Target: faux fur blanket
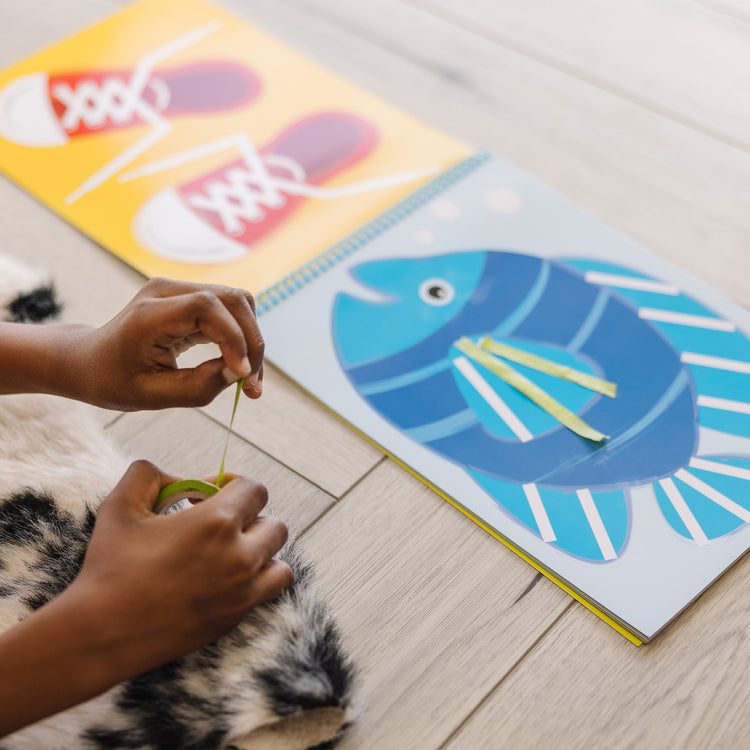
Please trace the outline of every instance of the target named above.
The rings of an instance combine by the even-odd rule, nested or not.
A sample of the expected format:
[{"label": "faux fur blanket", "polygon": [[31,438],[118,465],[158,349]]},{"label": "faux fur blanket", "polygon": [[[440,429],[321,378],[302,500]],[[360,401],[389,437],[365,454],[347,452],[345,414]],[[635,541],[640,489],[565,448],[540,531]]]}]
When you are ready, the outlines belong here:
[{"label": "faux fur blanket", "polygon": [[[0,750],[69,750],[74,747],[95,750],[205,750],[224,749],[296,750],[332,748],[352,719],[353,668],[342,649],[335,621],[313,587],[311,569],[289,545],[280,555],[295,568],[295,584],[274,601],[254,608],[234,631],[202,649],[120,685],[90,701],[1,739]],[[74,578],[81,565],[99,504],[125,471],[128,461],[107,439],[96,419],[84,405],[50,396],[0,396],[0,631],[7,629],[61,592]],[[0,319],[28,322],[44,322],[60,310],[49,278],[9,258],[0,257]]]}]

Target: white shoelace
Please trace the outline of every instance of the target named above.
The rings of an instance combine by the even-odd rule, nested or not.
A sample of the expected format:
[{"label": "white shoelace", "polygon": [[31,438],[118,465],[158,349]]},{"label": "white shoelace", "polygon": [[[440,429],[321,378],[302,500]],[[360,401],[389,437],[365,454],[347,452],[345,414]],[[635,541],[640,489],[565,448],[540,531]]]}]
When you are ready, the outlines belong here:
[{"label": "white shoelace", "polygon": [[[326,187],[307,183],[305,171],[302,166],[290,158],[279,154],[260,154],[246,132],[236,132],[140,166],[120,175],[119,180],[125,182],[157,174],[230,149],[237,150],[242,157],[242,162],[224,171],[222,178],[210,181],[202,187],[202,194],[196,193],[189,194],[184,198],[191,207],[216,213],[226,234],[237,236],[245,232],[245,222],[258,222],[264,219],[268,210],[277,210],[285,205],[287,196],[299,196],[325,201],[332,201],[418,180],[441,171],[438,165],[408,170],[332,187]],[[288,177],[269,173],[269,168],[288,171]]]},{"label": "white shoelace", "polygon": [[[118,107],[132,107],[131,111],[152,127],[143,136],[119,153],[88,177],[65,198],[65,204],[71,205],[88,193],[92,192],[165,137],[171,130],[171,125],[155,107],[167,108],[169,92],[165,83],[150,76],[156,66],[173,55],[197,43],[224,26],[222,20],[214,19],[202,25],[196,27],[143,55],[135,67],[127,83],[119,80],[117,96]],[[90,110],[95,110],[94,124],[100,122],[101,112],[108,113],[114,93],[108,93],[104,105],[97,85],[93,84],[95,91],[83,91],[62,84],[52,92],[66,107],[65,116],[72,132],[77,126],[77,122],[91,116]],[[141,94],[150,86],[156,95],[156,105],[152,108]]]},{"label": "white shoelace", "polygon": [[[304,185],[305,173],[303,168],[292,159],[280,155],[268,154],[260,159],[261,169],[257,170],[246,164],[235,166],[225,172],[222,179],[213,180],[203,187],[204,194],[192,194],[187,196],[186,200],[193,208],[207,210],[217,214],[225,232],[233,236],[241,235],[245,230],[245,222],[257,223],[263,221],[268,211],[281,209],[286,203],[285,194],[304,192],[299,189]],[[289,172],[291,180],[269,173],[268,167],[283,168]]]},{"label": "white shoelace", "polygon": [[[88,128],[94,129],[103,127],[108,118],[116,124],[124,124],[139,116],[145,107],[150,113],[163,111],[169,104],[170,92],[163,80],[155,78],[144,81],[143,85],[138,85],[137,80],[129,81],[114,77],[107,77],[101,84],[89,79],[79,80],[74,89],[68,82],[62,82],[53,86],[51,94],[67,108],[61,118],[61,125],[68,132],[75,131],[81,122]],[[143,97],[144,92],[149,88],[155,93],[155,104],[149,104]]]}]

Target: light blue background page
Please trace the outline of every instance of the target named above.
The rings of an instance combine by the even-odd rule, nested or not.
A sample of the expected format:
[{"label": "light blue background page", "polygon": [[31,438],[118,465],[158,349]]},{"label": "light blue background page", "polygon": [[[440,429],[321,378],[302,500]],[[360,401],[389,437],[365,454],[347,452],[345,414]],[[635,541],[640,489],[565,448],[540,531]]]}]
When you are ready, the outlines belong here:
[{"label": "light blue background page", "polygon": [[[683,351],[700,349],[717,360],[750,361],[745,336],[750,333],[750,313],[596,220],[506,162],[492,156],[260,316],[269,359],[330,408],[589,599],[645,639],[651,638],[750,546],[750,418],[736,402],[749,401],[750,368],[733,364],[734,370],[679,364]],[[590,523],[575,492],[603,486],[601,465],[592,476],[556,471],[547,510],[558,541],[545,541],[523,494],[523,471],[512,482],[486,478],[482,468],[472,476],[447,448],[440,453],[430,439],[465,429],[481,440],[488,434],[521,457],[540,444],[539,435],[571,441],[549,450],[563,451],[581,441],[503,383],[484,377],[530,428],[529,442],[522,444],[481,400],[457,371],[455,348],[436,359],[428,352],[410,368],[358,384],[352,373],[404,351],[424,353],[422,343],[433,338],[435,326],[451,320],[456,308],[465,312],[469,294],[487,273],[484,250],[505,251],[493,255],[514,282],[496,297],[498,307],[511,306],[478,329],[511,343],[524,325],[538,337],[540,315],[546,310],[550,330],[557,330],[577,306],[581,317],[569,351],[542,346],[537,353],[600,375],[604,366],[583,344],[598,337],[603,360],[624,351],[631,364],[613,403],[547,376],[531,376],[584,418],[604,420],[626,401],[656,387],[673,394],[649,415],[658,414],[650,433],[664,448],[642,450],[643,456],[667,456],[672,448],[676,459],[641,468],[624,453],[609,493],[593,493],[615,553],[575,546],[575,524]],[[391,386],[425,389],[436,373],[435,414],[419,422],[389,402]],[[685,469],[734,503],[728,511],[671,476]],[[615,265],[642,286],[642,275],[658,281],[654,290],[615,288],[602,283]],[[677,455],[692,443],[695,455],[729,467],[730,477],[691,467]],[[417,300],[405,300],[410,287],[416,295],[436,294],[430,313],[438,318],[408,317]],[[694,404],[708,386],[712,396],[734,401],[735,413]],[[678,317],[705,321],[699,326],[654,322],[653,312],[666,306]],[[699,529],[683,518],[668,496],[678,486]],[[657,348],[679,375],[660,385]],[[459,264],[468,280],[468,291],[459,283],[436,289]],[[629,346],[647,329],[660,331],[651,341],[654,351]],[[682,410],[659,434],[664,402]],[[571,502],[576,509],[569,542],[560,539]],[[625,437],[639,431],[648,420],[635,417]],[[550,454],[545,448],[533,460],[543,465]],[[451,412],[446,404],[451,387],[457,404]],[[476,305],[486,315],[491,293]],[[600,318],[605,307],[621,316]],[[536,316],[536,332],[530,328],[531,312]],[[392,308],[400,294],[403,308]],[[584,271],[596,273],[584,282]],[[346,297],[364,298],[362,305]],[[520,302],[507,302],[516,293]],[[521,335],[523,347],[533,349]]]}]

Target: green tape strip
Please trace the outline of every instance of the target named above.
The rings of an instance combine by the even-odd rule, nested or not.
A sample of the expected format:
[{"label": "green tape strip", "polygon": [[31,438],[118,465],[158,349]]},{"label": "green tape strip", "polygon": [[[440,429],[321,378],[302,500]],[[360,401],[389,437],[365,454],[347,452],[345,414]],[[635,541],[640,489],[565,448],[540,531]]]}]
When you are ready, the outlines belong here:
[{"label": "green tape strip", "polygon": [[224,475],[225,463],[232,428],[239,401],[244,381],[242,377],[237,383],[236,391],[234,401],[233,408],[227,433],[226,440],[219,471],[217,478],[217,485],[221,487]]},{"label": "green tape strip", "polygon": [[552,397],[548,393],[504,362],[476,345],[467,338],[464,337],[455,342],[456,348],[470,358],[488,369],[531,400],[552,416],[563,425],[580,436],[595,442],[601,442],[609,437],[586,423]]},{"label": "green tape strip", "polygon": [[481,348],[491,353],[538,371],[570,381],[590,390],[600,393],[611,398],[616,397],[617,384],[610,382],[575,369],[512,347],[497,341],[489,337],[485,337],[478,343]]},{"label": "green tape strip", "polygon": [[225,462],[230,436],[242,389],[244,377],[237,382],[233,407],[216,485],[203,480],[191,479],[183,479],[164,487],[160,492],[152,510],[157,513],[167,504],[171,505],[177,500],[183,498],[198,498],[211,496],[217,493],[223,484]]}]

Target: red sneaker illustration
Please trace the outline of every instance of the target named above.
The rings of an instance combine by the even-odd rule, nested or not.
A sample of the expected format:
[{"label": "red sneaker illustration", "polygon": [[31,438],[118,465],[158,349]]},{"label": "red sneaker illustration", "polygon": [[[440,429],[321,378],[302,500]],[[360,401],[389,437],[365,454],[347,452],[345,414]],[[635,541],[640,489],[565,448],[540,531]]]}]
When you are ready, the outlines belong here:
[{"label": "red sneaker illustration", "polygon": [[19,145],[45,147],[65,145],[71,138],[144,123],[153,124],[156,118],[165,119],[184,114],[211,113],[244,106],[256,98],[261,89],[260,79],[244,66],[228,61],[212,60],[159,70],[88,71],[51,75],[44,72],[33,73],[13,80],[0,91],[0,136]]},{"label": "red sneaker illustration", "polygon": [[373,150],[378,140],[377,129],[364,119],[345,113],[332,112],[315,114],[298,121],[285,130],[273,141],[256,152],[247,138],[243,137],[250,153],[188,183],[159,191],[143,205],[134,219],[133,230],[136,237],[145,248],[156,254],[185,263],[222,263],[241,258],[261,239],[287,218],[301,202],[309,198],[328,200],[380,187],[378,180],[330,189],[318,186],[334,175],[356,164]]}]

